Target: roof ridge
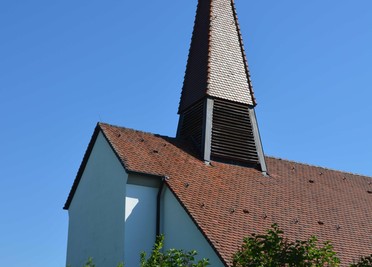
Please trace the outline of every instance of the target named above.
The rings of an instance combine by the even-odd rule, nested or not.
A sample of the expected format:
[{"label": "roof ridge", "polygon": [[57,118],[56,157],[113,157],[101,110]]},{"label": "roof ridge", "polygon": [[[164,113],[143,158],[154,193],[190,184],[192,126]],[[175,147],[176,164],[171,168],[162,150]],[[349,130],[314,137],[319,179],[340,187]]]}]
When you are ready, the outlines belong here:
[{"label": "roof ridge", "polygon": [[310,167],[320,168],[325,170],[335,172],[342,173],[350,175],[364,177],[372,179],[372,176],[362,174],[358,173],[354,173],[352,172],[339,170],[326,167],[318,165],[301,162],[293,160],[286,159],[278,157],[265,155],[265,158],[275,159],[277,160],[286,161],[290,163],[293,163],[302,165]]},{"label": "roof ridge", "polygon": [[96,124],[100,125],[98,126],[105,125],[109,127],[113,127],[122,129],[131,131],[140,133],[147,134],[159,137],[163,137],[173,139],[176,137],[171,137],[166,135],[158,134],[151,132],[140,130],[139,130],[132,128],[121,126],[113,124],[103,122],[99,122]]}]

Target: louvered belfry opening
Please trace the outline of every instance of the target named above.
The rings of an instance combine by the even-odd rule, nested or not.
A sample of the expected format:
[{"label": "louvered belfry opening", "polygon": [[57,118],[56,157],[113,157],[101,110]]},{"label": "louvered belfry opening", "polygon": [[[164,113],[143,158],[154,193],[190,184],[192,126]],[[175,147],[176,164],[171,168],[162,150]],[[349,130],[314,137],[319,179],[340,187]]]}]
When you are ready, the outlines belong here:
[{"label": "louvered belfry opening", "polygon": [[180,123],[178,131],[178,137],[191,140],[198,150],[201,151],[202,149],[203,122],[204,106],[204,101],[200,101],[195,104],[186,110],[182,113],[180,119]]},{"label": "louvered belfry opening", "polygon": [[189,139],[195,144],[200,153],[202,160],[209,163],[211,160],[256,167],[266,174],[266,165],[254,110],[256,103],[248,67],[234,2],[233,0],[198,0],[198,4],[185,75],[178,112],[180,116],[177,134],[177,138]]},{"label": "louvered belfry opening", "polygon": [[215,99],[213,107],[211,154],[212,159],[220,159],[233,162],[249,163],[256,166],[259,165],[259,160],[254,135],[252,123],[250,117],[248,105],[220,99]]}]

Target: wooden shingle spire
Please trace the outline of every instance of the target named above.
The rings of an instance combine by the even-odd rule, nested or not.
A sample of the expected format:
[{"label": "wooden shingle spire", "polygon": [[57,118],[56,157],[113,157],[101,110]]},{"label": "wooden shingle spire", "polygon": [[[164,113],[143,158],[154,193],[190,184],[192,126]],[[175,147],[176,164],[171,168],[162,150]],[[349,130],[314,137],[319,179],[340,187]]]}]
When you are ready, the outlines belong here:
[{"label": "wooden shingle spire", "polygon": [[266,167],[254,110],[256,104],[240,31],[235,8],[234,0],[199,0],[198,4],[193,33],[179,107],[180,118],[177,136],[181,138],[191,138],[200,150],[205,161],[218,160],[248,164],[257,167],[266,173]]}]

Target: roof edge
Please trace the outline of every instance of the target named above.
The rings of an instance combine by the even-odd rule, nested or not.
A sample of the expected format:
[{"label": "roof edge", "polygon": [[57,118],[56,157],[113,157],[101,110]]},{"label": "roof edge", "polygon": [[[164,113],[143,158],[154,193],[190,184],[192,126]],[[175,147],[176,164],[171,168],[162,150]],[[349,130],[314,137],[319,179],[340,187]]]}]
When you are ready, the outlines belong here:
[{"label": "roof edge", "polygon": [[129,169],[125,171],[129,174],[140,175],[149,177],[160,178],[164,179],[168,176],[164,175],[151,173],[142,172],[133,170],[129,170]]},{"label": "roof edge", "polygon": [[244,47],[244,44],[240,28],[240,25],[238,19],[237,11],[235,5],[235,1],[233,0],[231,0],[231,5],[234,18],[237,31],[238,35],[239,42],[242,55],[246,73],[248,85],[250,90],[251,99],[254,107],[255,106],[258,104],[255,97],[249,69],[248,61],[246,55]]},{"label": "roof edge", "polygon": [[121,158],[118,154],[112,143],[111,143],[109,139],[105,133],[101,126],[104,123],[100,123],[100,121],[97,125],[100,129],[105,139],[114,153],[117,158],[124,169],[128,174],[128,169],[125,164]]},{"label": "roof edge", "polygon": [[[111,127],[124,128],[124,127],[98,122],[95,128],[92,136],[85,153],[83,159],[73,183],[66,201],[63,208],[64,210],[68,210],[73,198],[79,184],[92,151],[98,136],[101,132],[103,136],[119,161],[126,173],[131,174],[138,174],[146,176],[159,177],[164,177],[164,175],[160,175],[155,173],[146,173],[134,170],[132,170],[126,166],[125,162],[122,159],[118,154],[116,150],[105,133],[101,125],[107,125]],[[168,138],[172,138],[170,137],[156,134],[148,132],[140,131],[134,129],[126,128],[135,131],[140,132],[145,134],[149,134],[163,137]]]},{"label": "roof edge", "polygon": [[208,30],[208,46],[207,65],[207,72],[206,91],[206,95],[209,95],[210,86],[211,74],[211,53],[210,55],[211,49],[211,45],[212,31],[211,27],[212,13],[212,1],[210,1],[209,6]]},{"label": "roof edge", "polygon": [[[140,130],[128,127],[121,126],[119,125],[106,123],[102,122],[101,122],[96,123],[100,126],[107,125],[105,126],[113,127],[117,128],[124,129],[141,133],[145,134],[149,134],[154,136],[158,136],[166,138],[176,138],[174,137],[161,134],[155,134],[157,133],[141,130]],[[102,127],[101,128],[102,130]]]},{"label": "roof edge", "polygon": [[83,174],[92,151],[98,137],[99,133],[102,133],[103,136],[107,142],[117,158],[124,169],[127,173],[131,172],[134,173],[134,171],[130,171],[125,165],[125,164],[117,153],[115,149],[103,130],[101,126],[103,123],[98,122],[95,128],[92,136],[85,153],[81,164],[79,168],[76,176],[66,201],[63,208],[64,210],[68,210],[72,201],[72,200],[80,182],[81,178]]},{"label": "roof edge", "polygon": [[171,188],[170,184],[169,184],[166,179],[165,183],[166,185],[175,197],[178,202],[180,205],[185,211],[197,228],[201,233],[209,244],[218,257],[224,265],[224,266],[228,267],[229,266],[228,264],[219,252],[217,248],[215,247],[211,241],[208,236],[199,225],[196,220],[191,214],[186,207],[183,202],[178,196],[175,191]]},{"label": "roof edge", "polygon": [[99,123],[97,123],[92,136],[89,143],[77,173],[67,199],[65,203],[63,208],[64,210],[68,210],[73,198],[81,179],[81,178],[86,166],[89,159],[95,143],[97,139],[98,135],[101,130]]}]

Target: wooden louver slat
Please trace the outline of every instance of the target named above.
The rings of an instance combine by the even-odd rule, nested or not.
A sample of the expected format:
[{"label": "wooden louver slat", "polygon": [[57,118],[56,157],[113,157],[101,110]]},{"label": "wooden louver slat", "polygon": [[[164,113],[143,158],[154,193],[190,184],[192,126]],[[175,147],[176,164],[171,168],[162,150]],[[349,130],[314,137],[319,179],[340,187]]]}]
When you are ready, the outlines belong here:
[{"label": "wooden louver slat", "polygon": [[249,107],[245,104],[236,103],[226,100],[214,99],[212,130],[212,138],[211,153],[212,157],[221,158],[234,161],[251,163],[256,164],[259,162],[258,155],[253,133],[253,129],[249,113]]},{"label": "wooden louver slat", "polygon": [[203,116],[203,112],[204,106],[203,101],[200,101],[194,105],[184,112],[183,116],[183,120],[181,128],[180,135],[187,138],[191,138],[199,150],[201,149],[202,143],[202,130]]}]

